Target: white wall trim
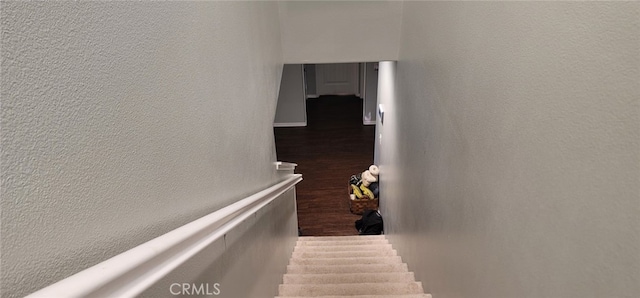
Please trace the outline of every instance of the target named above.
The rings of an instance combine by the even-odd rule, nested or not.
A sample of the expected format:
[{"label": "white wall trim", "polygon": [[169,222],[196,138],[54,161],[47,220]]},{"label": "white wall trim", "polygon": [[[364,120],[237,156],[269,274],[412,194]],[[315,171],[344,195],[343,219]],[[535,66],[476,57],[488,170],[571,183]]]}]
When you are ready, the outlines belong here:
[{"label": "white wall trim", "polygon": [[285,180],[257,193],[158,237],[87,269],[29,295],[28,297],[133,297],[138,295],[225,234],[297,184],[303,179],[300,174],[292,174]]},{"label": "white wall trim", "polygon": [[376,121],[374,120],[364,120],[363,118],[363,125],[376,125]]},{"label": "white wall trim", "polygon": [[307,126],[307,122],[306,121],[304,122],[296,122],[278,123],[274,123],[273,126],[276,127],[303,127]]}]

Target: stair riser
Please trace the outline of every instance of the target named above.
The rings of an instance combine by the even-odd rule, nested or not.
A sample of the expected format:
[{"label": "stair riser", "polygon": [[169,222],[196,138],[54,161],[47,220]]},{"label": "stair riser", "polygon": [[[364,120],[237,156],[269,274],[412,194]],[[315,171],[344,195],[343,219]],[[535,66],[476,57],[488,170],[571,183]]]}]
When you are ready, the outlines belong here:
[{"label": "stair riser", "polygon": [[397,257],[384,257],[362,258],[357,257],[351,258],[329,258],[325,259],[319,258],[310,259],[302,258],[291,258],[289,265],[323,265],[327,266],[332,265],[353,265],[376,264],[402,264],[401,258],[396,256]]},{"label": "stair riser", "polygon": [[416,282],[410,283],[376,283],[354,284],[336,284],[314,285],[303,285],[287,284],[279,286],[279,296],[309,296],[342,295],[377,295],[400,294],[420,294],[424,292],[420,283]]},{"label": "stair riser", "polygon": [[399,272],[395,273],[360,273],[338,274],[285,274],[283,277],[283,284],[329,284],[352,283],[360,283],[405,282],[414,282],[415,278],[412,272]]}]

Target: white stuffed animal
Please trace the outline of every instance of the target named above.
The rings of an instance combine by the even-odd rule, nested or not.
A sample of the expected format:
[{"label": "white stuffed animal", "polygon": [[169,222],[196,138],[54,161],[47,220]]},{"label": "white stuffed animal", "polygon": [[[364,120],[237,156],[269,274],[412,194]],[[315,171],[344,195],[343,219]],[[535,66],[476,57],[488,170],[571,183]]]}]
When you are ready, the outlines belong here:
[{"label": "white stuffed animal", "polygon": [[371,183],[376,182],[377,182],[379,171],[378,167],[375,165],[371,165],[368,170],[366,170],[363,172],[361,177],[362,183],[365,187],[368,187]]}]

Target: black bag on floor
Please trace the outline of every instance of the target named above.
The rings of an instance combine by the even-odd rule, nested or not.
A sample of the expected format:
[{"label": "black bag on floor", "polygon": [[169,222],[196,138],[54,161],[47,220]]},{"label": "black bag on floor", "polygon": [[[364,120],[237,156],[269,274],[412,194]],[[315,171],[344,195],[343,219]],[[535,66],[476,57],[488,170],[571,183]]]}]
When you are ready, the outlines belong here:
[{"label": "black bag on floor", "polygon": [[376,210],[365,210],[363,214],[361,219],[355,221],[355,226],[358,231],[360,235],[378,235],[382,234],[383,228],[383,220],[381,214]]}]

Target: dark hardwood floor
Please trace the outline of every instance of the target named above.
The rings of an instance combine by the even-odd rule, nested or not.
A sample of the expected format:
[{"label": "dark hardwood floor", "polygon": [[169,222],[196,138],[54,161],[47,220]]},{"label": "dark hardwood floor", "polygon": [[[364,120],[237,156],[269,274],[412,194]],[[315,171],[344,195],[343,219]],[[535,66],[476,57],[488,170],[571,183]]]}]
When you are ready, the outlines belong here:
[{"label": "dark hardwood floor", "polygon": [[365,171],[373,162],[375,126],[363,126],[362,121],[362,100],[354,96],[324,96],[317,99],[307,99],[307,127],[283,128],[274,128],[278,160],[297,163],[296,173],[301,173],[304,180],[297,185],[297,202],[299,226],[305,236],[325,236],[358,235],[353,223],[361,216],[351,214],[349,210],[348,197],[348,182],[351,175]]}]

